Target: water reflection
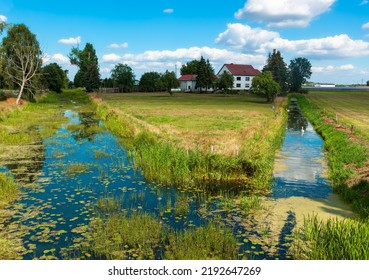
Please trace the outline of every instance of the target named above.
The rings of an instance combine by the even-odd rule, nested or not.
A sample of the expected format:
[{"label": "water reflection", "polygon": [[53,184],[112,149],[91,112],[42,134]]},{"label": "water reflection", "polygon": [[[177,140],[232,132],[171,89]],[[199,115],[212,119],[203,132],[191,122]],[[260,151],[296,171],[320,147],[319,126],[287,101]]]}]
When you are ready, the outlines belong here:
[{"label": "water reflection", "polygon": [[312,126],[302,114],[296,100],[291,100],[291,104],[289,111],[287,129],[283,145],[279,155],[277,156],[276,165],[276,170],[274,174],[275,180],[273,187],[272,198],[284,198],[294,196],[300,196],[314,198],[324,198],[332,193],[330,184],[323,175],[326,170],[326,166],[324,157],[323,148],[324,143],[320,136],[315,132]]}]

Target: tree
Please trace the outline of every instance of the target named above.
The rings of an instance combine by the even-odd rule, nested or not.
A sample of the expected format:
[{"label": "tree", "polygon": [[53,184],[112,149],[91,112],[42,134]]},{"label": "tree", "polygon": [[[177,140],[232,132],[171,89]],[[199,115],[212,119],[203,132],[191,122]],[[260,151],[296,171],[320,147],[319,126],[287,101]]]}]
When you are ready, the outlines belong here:
[{"label": "tree", "polygon": [[173,95],[172,89],[178,87],[180,84],[174,72],[170,72],[167,70],[161,77],[160,82],[167,90],[167,92],[171,95]]},{"label": "tree", "polygon": [[198,73],[199,61],[197,60],[193,60],[189,62],[187,62],[184,66],[183,64],[180,70],[181,75],[187,75],[196,74]]},{"label": "tree", "polygon": [[267,100],[267,102],[274,102],[275,98],[279,93],[280,95],[281,89],[278,83],[274,80],[271,72],[267,71],[263,72],[262,73],[262,74],[257,76],[253,78],[251,92],[260,95],[266,96]]},{"label": "tree", "polygon": [[42,53],[35,34],[31,33],[27,26],[23,24],[17,24],[12,26],[8,29],[7,36],[2,39],[2,49],[1,53],[4,66],[3,64],[4,71],[10,79],[19,89],[18,96],[16,102],[18,104],[24,92],[26,91],[30,94],[29,98],[33,97],[34,90],[37,79],[37,74],[39,73],[42,62]]},{"label": "tree", "polygon": [[272,54],[270,54],[270,52],[268,57],[267,62],[262,71],[262,72],[266,72],[268,71],[272,73],[273,78],[280,86],[282,93],[287,93],[289,89],[288,80],[288,69],[286,64],[283,59],[280,52],[274,49]]},{"label": "tree", "polygon": [[209,61],[210,60],[205,60],[202,56],[201,58],[198,65],[197,73],[196,83],[196,87],[200,89],[200,93],[203,88],[207,89],[206,90],[206,91],[213,86],[214,79],[215,73],[214,75],[214,70]]},{"label": "tree", "polygon": [[45,66],[41,69],[41,75],[42,73],[41,80],[42,84],[50,90],[60,93],[61,92],[63,87],[65,87],[65,78],[66,74],[60,66],[56,63],[52,63]]},{"label": "tree", "polygon": [[135,76],[131,67],[125,64],[118,63],[111,72],[111,77],[113,80],[116,87],[117,85],[120,89],[120,91],[126,92],[130,92],[132,89],[134,85],[135,81]]},{"label": "tree", "polygon": [[97,56],[92,44],[90,43],[86,43],[85,47],[82,51],[75,47],[73,47],[69,55],[70,62],[72,65],[76,65],[79,69],[74,78],[74,85],[77,87],[85,87],[87,92],[91,92],[99,88],[100,84],[100,76]]},{"label": "tree", "polygon": [[367,86],[369,86],[369,79],[366,83]]},{"label": "tree", "polygon": [[226,71],[224,71],[215,82],[216,89],[217,88],[221,90],[228,90],[228,89],[233,87],[234,80],[234,76],[228,72]]},{"label": "tree", "polygon": [[159,73],[155,72],[147,72],[142,75],[139,82],[140,89],[143,91],[153,92],[159,90],[160,88],[159,83],[160,77],[161,77]]},{"label": "tree", "polygon": [[307,81],[305,80],[310,78],[312,73],[311,68],[311,64],[309,60],[305,58],[300,57],[293,60],[292,59],[289,66],[290,80],[290,91],[299,92],[297,91],[301,90],[302,84],[306,82]]}]

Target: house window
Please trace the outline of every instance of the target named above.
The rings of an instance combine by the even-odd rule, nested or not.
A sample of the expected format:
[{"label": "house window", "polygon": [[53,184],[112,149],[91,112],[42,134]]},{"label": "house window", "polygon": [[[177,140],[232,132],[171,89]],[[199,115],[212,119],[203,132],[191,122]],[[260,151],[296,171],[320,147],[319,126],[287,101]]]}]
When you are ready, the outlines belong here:
[{"label": "house window", "polygon": [[237,77],[236,79],[237,81],[241,81],[241,77]]},{"label": "house window", "polygon": [[246,83],[246,88],[250,88],[250,84],[248,83]]},{"label": "house window", "polygon": [[246,77],[246,81],[250,81],[250,77]]},{"label": "house window", "polygon": [[236,87],[239,88],[241,87],[241,84],[236,84]]}]

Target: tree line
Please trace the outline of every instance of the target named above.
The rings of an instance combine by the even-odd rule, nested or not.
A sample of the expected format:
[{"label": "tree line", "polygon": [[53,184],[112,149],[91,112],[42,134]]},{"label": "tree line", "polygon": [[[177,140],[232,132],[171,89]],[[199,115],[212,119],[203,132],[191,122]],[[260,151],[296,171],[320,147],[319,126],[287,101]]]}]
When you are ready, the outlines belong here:
[{"label": "tree line", "polygon": [[[56,62],[43,66],[43,54],[36,36],[23,24],[11,24],[1,23],[0,32],[6,31],[6,35],[2,40],[0,47],[0,88],[10,88],[18,90],[17,103],[24,94],[28,99],[32,99],[36,91],[46,89],[58,92],[69,86],[82,87],[88,92],[96,91],[101,87],[116,87],[121,92],[129,92],[133,90],[138,90],[150,92],[165,90],[172,94],[172,89],[178,87],[179,83],[175,73],[168,70],[164,73],[152,72],[143,73],[139,81],[136,81],[134,71],[129,65],[118,63],[111,71],[111,76],[102,80],[100,76],[100,71],[96,51],[91,43],[87,43],[83,49],[73,47],[68,56],[71,64],[77,66],[78,70],[72,83],[68,80],[67,71],[62,69]],[[311,75],[311,62],[302,56],[291,61],[288,67],[279,51],[274,50],[269,55],[261,74],[253,79],[251,91],[257,94],[265,95],[268,101],[273,101],[277,95],[300,91],[302,85]],[[233,88],[233,76],[226,72],[217,77],[209,60],[202,57],[198,60],[192,60],[183,65],[180,70],[180,75],[192,74],[197,76],[196,85],[200,92],[211,89],[227,90]]]}]

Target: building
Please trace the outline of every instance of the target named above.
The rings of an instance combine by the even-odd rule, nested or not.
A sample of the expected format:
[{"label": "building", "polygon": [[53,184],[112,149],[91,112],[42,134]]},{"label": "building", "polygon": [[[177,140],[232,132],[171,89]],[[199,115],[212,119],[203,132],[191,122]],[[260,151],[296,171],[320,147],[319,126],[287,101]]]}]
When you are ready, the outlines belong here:
[{"label": "building", "polygon": [[236,64],[231,63],[233,64],[224,64],[222,68],[220,70],[217,75],[219,77],[223,72],[227,72],[231,74],[234,78],[234,82],[233,89],[240,90],[249,90],[251,87],[253,78],[261,74],[261,72],[250,65]]},{"label": "building", "polygon": [[183,75],[178,79],[180,83],[180,87],[182,92],[190,92],[195,91],[196,87],[196,83],[197,75],[189,74],[191,75]]}]

